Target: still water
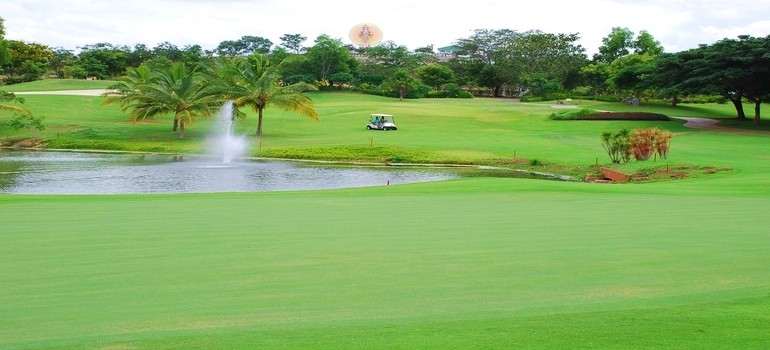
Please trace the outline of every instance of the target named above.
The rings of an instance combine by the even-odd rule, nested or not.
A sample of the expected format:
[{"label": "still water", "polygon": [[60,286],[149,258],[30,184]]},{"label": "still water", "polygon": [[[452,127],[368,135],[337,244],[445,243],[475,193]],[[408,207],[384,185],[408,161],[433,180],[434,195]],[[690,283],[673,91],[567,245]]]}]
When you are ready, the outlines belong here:
[{"label": "still water", "polygon": [[449,169],[385,167],[363,167],[309,164],[294,162],[268,161],[236,161],[226,164],[217,160],[185,156],[87,153],[54,152],[0,151],[0,193],[11,194],[116,194],[161,193],[253,192],[328,189],[373,186],[377,186],[445,180],[461,177]]}]

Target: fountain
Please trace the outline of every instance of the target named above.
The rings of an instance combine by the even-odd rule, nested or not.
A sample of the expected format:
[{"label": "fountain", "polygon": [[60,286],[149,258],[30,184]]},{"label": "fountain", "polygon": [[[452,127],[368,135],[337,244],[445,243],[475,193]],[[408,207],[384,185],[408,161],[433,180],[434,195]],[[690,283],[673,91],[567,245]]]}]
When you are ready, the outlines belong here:
[{"label": "fountain", "polygon": [[244,155],[248,148],[248,141],[242,136],[234,135],[234,120],[233,105],[232,101],[227,101],[220,109],[216,117],[217,121],[216,133],[209,138],[209,153],[213,156],[221,159],[223,164],[229,164],[235,159]]}]

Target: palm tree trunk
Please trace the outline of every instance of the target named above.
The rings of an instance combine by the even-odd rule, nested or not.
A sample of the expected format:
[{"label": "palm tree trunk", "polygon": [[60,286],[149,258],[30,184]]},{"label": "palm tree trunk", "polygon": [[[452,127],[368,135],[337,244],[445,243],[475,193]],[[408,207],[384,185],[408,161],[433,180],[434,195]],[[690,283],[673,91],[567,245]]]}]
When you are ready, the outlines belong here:
[{"label": "palm tree trunk", "polygon": [[177,117],[176,116],[173,122],[173,126],[172,131],[177,131],[178,129],[179,122],[179,118]]},{"label": "palm tree trunk", "polygon": [[258,108],[258,124],[257,128],[256,135],[257,136],[261,138],[263,129],[263,108]]},{"label": "palm tree trunk", "polygon": [[184,139],[185,137],[185,125],[184,121],[180,121],[179,124],[179,137],[180,139]]}]

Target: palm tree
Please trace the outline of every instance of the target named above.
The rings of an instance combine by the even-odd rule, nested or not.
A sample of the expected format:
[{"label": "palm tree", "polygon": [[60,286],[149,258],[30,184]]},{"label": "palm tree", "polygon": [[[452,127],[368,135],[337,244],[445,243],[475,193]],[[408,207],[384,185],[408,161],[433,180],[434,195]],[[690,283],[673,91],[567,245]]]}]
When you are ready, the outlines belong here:
[{"label": "palm tree", "polygon": [[13,92],[8,92],[0,89],[0,110],[4,110],[17,112],[22,113],[27,115],[31,115],[30,111],[22,107],[11,104],[9,103],[24,103],[24,99],[16,96]]},{"label": "palm tree", "polygon": [[298,113],[316,120],[320,117],[316,112],[313,102],[305,92],[317,89],[314,85],[302,82],[288,85],[282,85],[280,73],[280,68],[287,60],[283,61],[277,65],[271,65],[269,61],[264,55],[254,54],[246,58],[233,61],[225,59],[217,60],[208,73],[215,76],[213,80],[216,81],[209,92],[220,97],[220,100],[232,100],[235,107],[251,106],[258,115],[257,137],[261,137],[263,132],[263,111],[267,106],[272,105],[280,109]]},{"label": "palm tree", "polygon": [[119,82],[110,87],[115,91],[106,93],[104,104],[120,102],[122,111],[131,110],[130,115],[134,121],[170,113],[174,113],[173,131],[179,131],[179,138],[184,138],[185,125],[198,116],[209,116],[217,107],[217,101],[211,96],[207,94],[200,80],[200,73],[195,69],[190,69],[183,63],[176,63],[166,68],[151,72],[145,68],[130,69],[128,75]]},{"label": "palm tree", "polygon": [[121,111],[125,111],[131,108],[133,101],[140,96],[140,86],[149,83],[152,77],[152,71],[146,65],[142,65],[136,68],[132,67],[127,68],[127,75],[117,80],[118,82],[107,87],[108,91],[101,95],[106,98],[101,105],[107,105],[115,102],[119,102],[121,106]]}]

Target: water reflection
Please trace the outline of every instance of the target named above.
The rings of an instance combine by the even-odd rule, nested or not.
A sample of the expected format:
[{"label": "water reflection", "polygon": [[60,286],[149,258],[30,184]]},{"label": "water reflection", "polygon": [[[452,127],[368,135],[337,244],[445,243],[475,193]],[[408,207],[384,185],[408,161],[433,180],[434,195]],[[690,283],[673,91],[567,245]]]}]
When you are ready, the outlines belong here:
[{"label": "water reflection", "polygon": [[25,152],[3,151],[0,155],[0,193],[31,194],[103,194],[244,192],[305,190],[373,186],[444,180],[461,177],[454,172],[444,169],[348,167],[317,165],[308,165],[300,163],[271,161],[244,161],[224,164],[199,158],[158,155],[138,155],[58,152]]}]

